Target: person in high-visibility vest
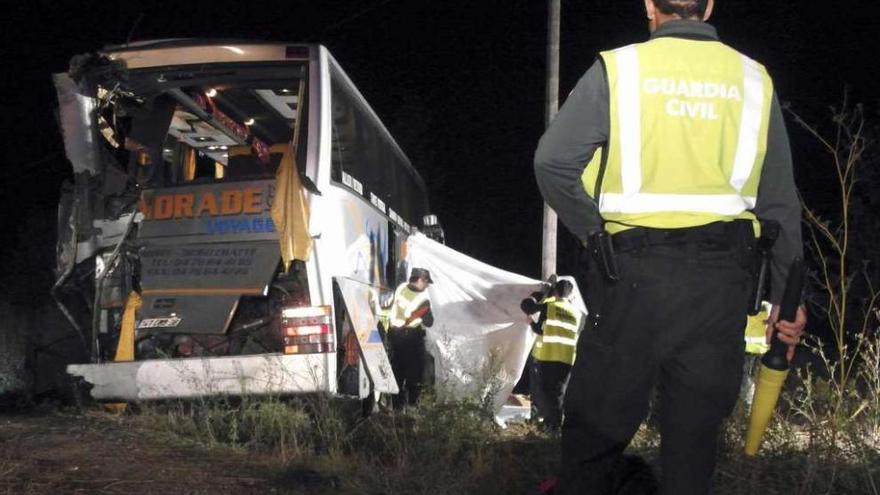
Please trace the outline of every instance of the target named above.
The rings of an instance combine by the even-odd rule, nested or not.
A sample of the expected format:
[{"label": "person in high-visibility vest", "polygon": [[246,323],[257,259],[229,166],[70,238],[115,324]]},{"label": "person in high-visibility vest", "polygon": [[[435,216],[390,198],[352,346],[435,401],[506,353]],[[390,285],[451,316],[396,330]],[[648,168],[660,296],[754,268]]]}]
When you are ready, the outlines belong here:
[{"label": "person in high-visibility vest", "polygon": [[[711,488],[720,425],[736,403],[742,373],[743,335],[756,260],[757,219],[777,221],[781,230],[772,250],[770,303],[780,304],[790,263],[802,255],[801,208],[794,182],[788,137],[771,78],[762,65],[720,42],[715,28],[705,22],[714,7],[714,0],[643,0],[651,34],[650,40],[601,53],[598,61],[581,78],[542,137],[535,154],[534,169],[540,192],[562,222],[596,257],[587,274],[586,298],[592,326],[581,335],[564,402],[561,467],[557,494],[606,494],[618,491],[617,469],[626,462],[622,453],[646,416],[655,384],[660,393],[661,454],[660,494],[706,494]],[[793,322],[773,323],[791,354],[803,331],[807,315],[802,306]]]},{"label": "person in high-visibility vest", "polygon": [[420,396],[426,359],[425,340],[426,333],[425,328],[433,325],[434,320],[427,289],[433,281],[428,270],[420,268],[413,268],[408,281],[399,285],[395,291],[390,310],[390,328],[387,333],[387,340],[392,368],[400,391],[392,400],[393,406],[397,409],[407,405],[414,405]]},{"label": "person in high-visibility vest", "polygon": [[762,308],[757,314],[748,316],[745,334],[745,352],[751,356],[761,356],[768,350],[769,346],[766,338],[767,323],[770,317],[770,313],[772,306],[769,302],[763,301]]},{"label": "person in high-visibility vest", "polygon": [[747,320],[745,332],[745,356],[742,381],[740,389],[740,400],[744,403],[747,413],[751,405],[751,401],[754,395],[755,383],[754,378],[760,363],[760,358],[769,348],[766,337],[767,324],[772,307],[769,302],[763,301],[761,310],[757,314],[747,316]]},{"label": "person in high-visibility vest", "polygon": [[558,429],[562,420],[562,405],[565,387],[575,356],[576,343],[582,317],[581,313],[571,304],[572,283],[566,280],[559,280],[553,288],[552,295],[542,301],[537,301],[531,298],[527,313],[539,313],[538,319],[532,323],[532,329],[537,335],[532,350],[532,365],[529,378],[532,407],[532,418],[548,430],[554,431]]}]

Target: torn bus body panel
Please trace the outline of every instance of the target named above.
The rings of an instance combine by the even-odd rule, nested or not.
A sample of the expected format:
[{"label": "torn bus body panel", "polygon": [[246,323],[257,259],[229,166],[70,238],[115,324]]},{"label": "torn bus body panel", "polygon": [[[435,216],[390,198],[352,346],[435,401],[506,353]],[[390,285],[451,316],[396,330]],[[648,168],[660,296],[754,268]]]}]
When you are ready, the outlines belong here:
[{"label": "torn bus body panel", "polygon": [[53,80],[56,88],[59,105],[59,121],[63,138],[66,155],[73,167],[74,175],[85,171],[92,175],[99,173],[100,153],[99,144],[96,139],[93,123],[97,102],[95,98],[82,94],[79,87],[68,74],[53,74]]},{"label": "torn bus body panel", "polygon": [[379,301],[380,295],[376,288],[353,279],[338,277],[336,281],[340,288],[351,323],[351,331],[355,333],[361,353],[361,358],[365,362],[368,375],[376,391],[384,393],[398,394],[398,387],[379,330],[379,324],[375,308],[370,306],[370,301]]},{"label": "torn bus body panel", "polygon": [[[336,303],[333,277],[352,275],[347,257],[353,240],[381,234],[383,250],[363,253],[370,258],[355,265],[357,279],[369,272],[368,288],[387,291],[399,281],[389,276],[403,259],[398,252],[387,253],[391,241],[400,246],[424,212],[425,196],[406,187],[424,185],[367,104],[322,46],[310,45],[216,43],[208,41],[180,40],[140,43],[73,58],[70,73],[55,76],[66,152],[76,174],[59,207],[58,280],[55,291],[84,335],[93,363],[69,366],[68,372],[93,384],[92,396],[101,400],[173,398],[212,394],[328,392],[364,398],[371,390],[397,392],[384,346],[368,339],[343,339],[340,316],[349,306],[358,319],[359,336],[370,322],[361,318],[366,303],[351,299]],[[341,163],[331,161],[334,154],[345,159],[345,168],[392,156],[401,173],[374,183],[387,185],[388,191],[343,189],[346,184],[375,185],[364,176],[340,174]],[[335,87],[357,104],[345,109],[344,141],[330,140],[333,112],[330,96],[329,65],[334,65]],[[334,187],[345,193],[346,207],[328,202],[317,218],[309,218],[313,198]],[[311,242],[323,235],[334,241],[311,253]],[[125,309],[131,291],[139,293],[139,306]],[[120,352],[119,343],[134,341],[131,352]],[[109,362],[116,356],[134,356],[132,362]],[[403,194],[417,199],[417,206],[405,204]],[[283,264],[279,241],[287,239]],[[366,290],[352,297],[368,297]]]},{"label": "torn bus body panel", "polygon": [[[105,185],[113,182],[106,166],[111,159],[102,145],[98,130],[99,108],[98,88],[93,82],[92,74],[76,59],[72,61],[70,73],[64,74],[55,74],[53,78],[59,103],[59,122],[64,143],[65,153],[73,168],[74,174],[74,184],[64,184],[59,207],[56,272],[58,277],[52,293],[64,313],[75,327],[82,333],[81,325],[75,315],[84,313],[73,306],[81,305],[81,298],[74,293],[83,291],[79,280],[72,282],[68,280],[77,265],[92,260],[101,248],[118,244],[119,229],[114,229],[108,222],[128,223],[131,217],[119,219],[120,214],[126,212],[133,214],[131,198],[112,198],[105,202]],[[108,204],[116,204],[116,214],[107,214]],[[84,311],[95,312],[93,306]]]}]

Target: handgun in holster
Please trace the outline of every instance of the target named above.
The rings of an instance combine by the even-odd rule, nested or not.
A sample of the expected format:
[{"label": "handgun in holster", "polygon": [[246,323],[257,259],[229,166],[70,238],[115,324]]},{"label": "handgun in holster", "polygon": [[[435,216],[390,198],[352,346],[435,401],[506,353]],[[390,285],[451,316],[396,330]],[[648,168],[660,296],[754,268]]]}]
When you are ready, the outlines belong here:
[{"label": "handgun in holster", "polygon": [[588,246],[592,253],[593,257],[598,264],[598,267],[603,276],[607,281],[614,282],[620,280],[620,276],[619,269],[617,264],[611,236],[608,232],[604,231],[598,231],[590,235]]},{"label": "handgun in holster", "polygon": [[751,298],[749,302],[748,315],[754,315],[760,312],[769,286],[770,266],[772,259],[772,249],[779,234],[780,226],[778,222],[771,220],[761,221],[761,235],[757,242],[757,249],[758,261],[757,272],[754,279],[754,290]]}]

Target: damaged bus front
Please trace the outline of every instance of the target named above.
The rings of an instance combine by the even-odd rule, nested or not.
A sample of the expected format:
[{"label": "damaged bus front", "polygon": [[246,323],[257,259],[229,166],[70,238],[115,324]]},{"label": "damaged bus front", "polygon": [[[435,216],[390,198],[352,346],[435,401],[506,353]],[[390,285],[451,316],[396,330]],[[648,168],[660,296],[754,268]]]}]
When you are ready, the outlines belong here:
[{"label": "damaged bus front", "polygon": [[405,240],[428,214],[425,185],[378,118],[327,50],[317,45],[219,43],[185,40],[136,43],[72,59],[70,72],[55,76],[65,148],[76,177],[63,193],[59,210],[58,279],[52,291],[89,353],[92,362],[68,366],[68,372],[90,384],[92,397],[104,400],[137,400],[208,395],[323,392],[368,398],[379,392],[398,392],[380,334],[378,312],[395,285],[406,277]]}]

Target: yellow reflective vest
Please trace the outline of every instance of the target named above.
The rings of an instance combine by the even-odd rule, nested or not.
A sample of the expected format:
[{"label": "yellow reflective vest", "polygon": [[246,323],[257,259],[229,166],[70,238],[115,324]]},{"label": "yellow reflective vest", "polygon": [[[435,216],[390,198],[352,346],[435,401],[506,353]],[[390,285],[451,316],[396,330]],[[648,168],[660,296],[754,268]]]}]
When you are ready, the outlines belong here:
[{"label": "yellow reflective vest", "polygon": [[671,37],[662,37],[601,53],[609,85],[610,132],[607,147],[607,162],[598,199],[595,192],[602,152],[598,150],[582,176],[583,187],[597,202],[608,231],[614,233],[628,229],[630,225],[659,228],[681,228],[737,219],[755,219],[750,210],[755,207],[759,181],[766,152],[769,116],[773,92],[772,82],[763,66],[718,41],[697,41]]},{"label": "yellow reflective vest", "polygon": [[748,316],[747,320],[747,324],[745,332],[745,349],[747,353],[761,355],[765,353],[769,347],[766,343],[766,333],[767,325],[766,321],[769,317],[769,304],[764,303],[762,310],[754,316]]},{"label": "yellow reflective vest", "polygon": [[547,315],[542,327],[543,334],[537,336],[532,352],[533,358],[538,361],[549,362],[559,362],[571,365],[574,363],[577,339],[580,322],[580,314],[568,300],[555,298],[548,298],[545,302],[547,306]]},{"label": "yellow reflective vest", "polygon": [[422,323],[422,318],[416,318],[407,323],[407,319],[424,303],[429,300],[427,290],[419,292],[412,290],[406,282],[399,285],[395,292],[391,310],[390,326],[394,328],[418,328]]}]

